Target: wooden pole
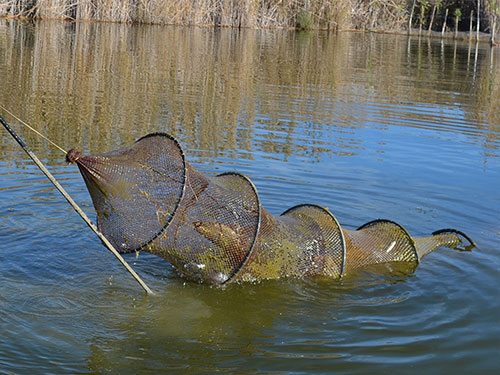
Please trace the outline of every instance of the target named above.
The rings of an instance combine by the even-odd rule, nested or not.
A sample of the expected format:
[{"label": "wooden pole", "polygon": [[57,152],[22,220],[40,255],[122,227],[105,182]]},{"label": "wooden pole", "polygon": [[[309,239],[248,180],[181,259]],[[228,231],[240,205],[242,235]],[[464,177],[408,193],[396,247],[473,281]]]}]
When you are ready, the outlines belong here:
[{"label": "wooden pole", "polygon": [[104,244],[118,259],[127,270],[143,288],[148,294],[154,294],[152,291],[142,280],[128,264],[113,246],[91,221],[88,217],[59,183],[38,158],[28,147],[24,141],[17,134],[4,119],[0,114],[0,122],[12,136],[27,154],[47,177],[56,188],[64,197],[72,207],[82,218],[86,223],[94,232]]}]

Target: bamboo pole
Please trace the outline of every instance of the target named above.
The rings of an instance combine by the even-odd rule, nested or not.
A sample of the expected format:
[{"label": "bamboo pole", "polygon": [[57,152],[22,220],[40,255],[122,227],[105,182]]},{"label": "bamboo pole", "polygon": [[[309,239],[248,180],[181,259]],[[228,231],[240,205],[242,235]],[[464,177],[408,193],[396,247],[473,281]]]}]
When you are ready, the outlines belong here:
[{"label": "bamboo pole", "polygon": [[4,119],[0,114],[0,121],[5,128],[12,136],[26,153],[46,176],[49,180],[63,196],[73,208],[93,231],[109,250],[113,253],[127,270],[135,279],[147,293],[153,295],[153,292],[143,281],[129,265],[107,239],[97,228],[88,217],[48,170],[38,158],[28,147],[22,138],[20,138],[17,134]]}]

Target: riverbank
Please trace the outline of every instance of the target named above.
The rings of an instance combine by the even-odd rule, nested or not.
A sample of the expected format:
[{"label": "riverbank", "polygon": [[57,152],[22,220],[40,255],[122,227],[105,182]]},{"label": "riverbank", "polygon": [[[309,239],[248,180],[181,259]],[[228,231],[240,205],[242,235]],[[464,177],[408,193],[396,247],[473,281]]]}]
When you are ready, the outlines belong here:
[{"label": "riverbank", "polygon": [[[493,45],[498,38],[498,30],[494,39],[490,29],[496,30],[493,13],[499,13],[500,9],[490,8],[489,13],[484,10],[479,19],[475,19],[473,2],[463,7],[464,11],[470,12],[468,18],[462,15],[457,3],[451,0],[446,3],[446,10],[443,4],[423,7],[424,2],[415,0],[298,0],[294,1],[272,0],[167,0],[161,1],[143,0],[0,0],[0,17],[22,19],[49,20],[88,21],[166,25],[267,29],[268,28],[284,29],[342,31],[360,31],[394,33],[478,41],[490,41]],[[477,27],[482,32],[476,33]]]},{"label": "riverbank", "polygon": [[0,0],[0,16],[39,19],[88,20],[127,23],[140,23],[168,25],[188,25],[243,28],[289,28],[330,30],[334,31],[350,29],[365,30],[402,30],[407,22],[408,8],[407,0],[379,0],[375,1],[347,0],[302,0],[294,1],[272,0],[168,0],[162,1],[146,0],[140,1],[132,0]]}]

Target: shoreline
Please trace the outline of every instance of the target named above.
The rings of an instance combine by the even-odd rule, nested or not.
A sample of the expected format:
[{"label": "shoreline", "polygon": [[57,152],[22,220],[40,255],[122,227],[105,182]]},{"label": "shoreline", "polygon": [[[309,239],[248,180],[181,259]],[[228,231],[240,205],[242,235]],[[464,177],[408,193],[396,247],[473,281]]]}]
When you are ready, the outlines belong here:
[{"label": "shoreline", "polygon": [[[365,33],[396,35],[405,35],[430,39],[441,39],[462,41],[468,42],[489,43],[493,47],[499,47],[498,43],[491,44],[491,34],[482,32],[479,33],[479,38],[477,41],[477,35],[475,31],[472,33],[464,31],[460,31],[455,35],[455,31],[445,31],[447,32],[422,30],[422,33],[418,28],[414,28],[409,31],[404,29],[398,30],[376,30],[354,29],[349,28],[343,29],[311,28],[306,30],[296,27],[273,26],[261,27],[237,27],[229,25],[195,24],[155,23],[150,23],[134,21],[113,21],[93,19],[46,18],[34,18],[23,16],[18,16],[2,15],[0,19],[15,21],[30,22],[34,23],[41,22],[87,23],[100,23],[115,24],[138,25],[160,26],[171,27],[194,27],[218,29],[253,30],[283,30],[301,32],[324,32],[333,33],[342,32]],[[500,37],[499,33],[495,35],[495,41]]]}]

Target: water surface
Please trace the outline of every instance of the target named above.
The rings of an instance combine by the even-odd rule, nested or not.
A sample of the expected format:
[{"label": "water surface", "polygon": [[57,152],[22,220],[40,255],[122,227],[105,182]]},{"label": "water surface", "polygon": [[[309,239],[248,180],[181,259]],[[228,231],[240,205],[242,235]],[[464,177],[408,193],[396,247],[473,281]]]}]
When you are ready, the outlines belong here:
[{"label": "water surface", "polygon": [[[298,203],[312,202],[328,207],[345,227],[352,229],[374,218],[389,218],[402,224],[415,236],[448,226],[466,231],[479,245],[471,253],[441,249],[425,258],[416,271],[409,274],[391,266],[371,269],[341,280],[282,280],[217,288],[182,281],[165,261],[143,253],[125,257],[158,296],[149,298],[102,245],[3,129],[0,135],[0,374],[59,373],[125,373],[346,374],[426,373],[493,374],[498,370],[500,297],[500,50],[466,43],[359,33],[300,33],[285,31],[224,30],[86,23],[29,23],[0,20],[0,103],[66,149],[75,147],[91,154],[116,149],[150,132],[167,132],[178,138],[192,164],[209,175],[235,169],[253,178],[264,206],[275,215]],[[95,217],[91,201],[76,167],[66,165],[63,154],[8,116],[6,117],[89,215]]]}]

